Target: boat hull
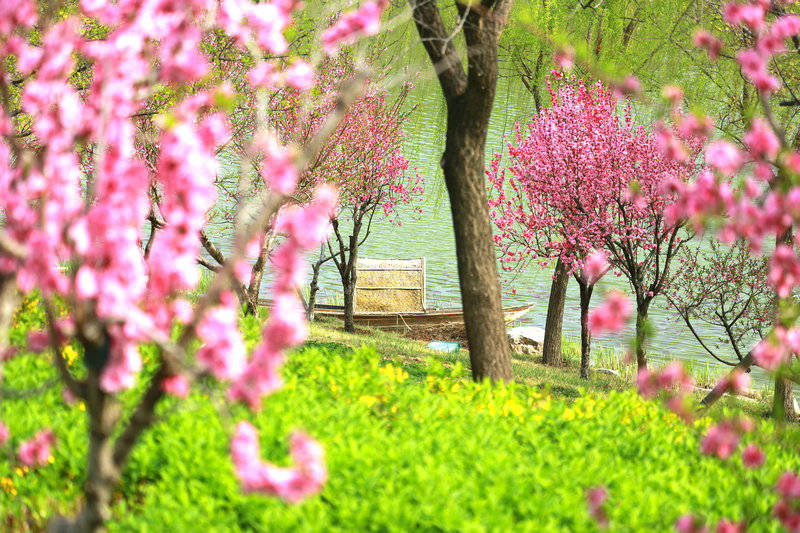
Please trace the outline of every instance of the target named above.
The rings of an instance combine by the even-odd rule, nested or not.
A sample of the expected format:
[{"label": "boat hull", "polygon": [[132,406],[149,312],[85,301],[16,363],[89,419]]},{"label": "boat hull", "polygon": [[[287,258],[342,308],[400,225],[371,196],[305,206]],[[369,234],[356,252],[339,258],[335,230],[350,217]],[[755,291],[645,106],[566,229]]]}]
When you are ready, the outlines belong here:
[{"label": "boat hull", "polygon": [[[354,321],[356,325],[384,330],[408,330],[442,326],[455,326],[464,324],[462,309],[443,309],[441,310],[430,310],[423,312],[393,313],[354,313]],[[343,308],[317,307],[314,315],[318,319],[336,319],[343,320],[344,316]],[[530,311],[535,305],[504,308],[504,321],[509,323],[519,319]]]}]

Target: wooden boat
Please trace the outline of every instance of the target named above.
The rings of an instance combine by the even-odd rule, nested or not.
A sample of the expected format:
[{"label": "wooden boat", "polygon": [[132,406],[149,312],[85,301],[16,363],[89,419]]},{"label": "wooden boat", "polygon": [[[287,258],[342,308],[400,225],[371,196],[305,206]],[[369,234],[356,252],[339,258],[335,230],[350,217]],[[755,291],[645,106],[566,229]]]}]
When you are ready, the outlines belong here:
[{"label": "wooden boat", "polygon": [[[354,321],[356,325],[386,330],[408,330],[439,326],[447,326],[462,325],[464,321],[462,309],[457,308],[449,309],[430,309],[420,312],[354,312]],[[342,306],[324,305],[320,304],[315,307],[315,319],[322,319],[333,318],[343,320],[344,316],[344,310]],[[535,304],[515,307],[508,307],[503,309],[505,322],[509,323],[521,318],[533,309]]]}]

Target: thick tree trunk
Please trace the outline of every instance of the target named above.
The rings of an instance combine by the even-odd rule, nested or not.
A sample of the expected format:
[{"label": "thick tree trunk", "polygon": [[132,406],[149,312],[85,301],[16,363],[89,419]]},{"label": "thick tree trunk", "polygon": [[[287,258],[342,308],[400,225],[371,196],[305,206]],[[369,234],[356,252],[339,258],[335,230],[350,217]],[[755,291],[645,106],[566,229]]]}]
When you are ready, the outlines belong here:
[{"label": "thick tree trunk", "polygon": [[112,438],[114,427],[119,416],[119,407],[110,396],[100,388],[100,378],[104,361],[108,356],[108,345],[93,349],[87,349],[99,357],[86,359],[88,365],[86,406],[89,434],[89,447],[87,459],[87,477],[84,488],[84,504],[79,514],[72,519],[56,516],[47,527],[50,532],[70,532],[83,533],[104,531],[106,522],[112,517],[110,507],[113,491],[119,481],[120,471],[114,458],[114,442]]},{"label": "thick tree trunk", "polygon": [[8,334],[13,324],[13,317],[20,299],[20,294],[17,288],[16,279],[16,275],[0,274],[0,358],[1,360],[9,344],[9,338]]},{"label": "thick tree trunk", "polygon": [[[773,403],[773,413],[777,422],[789,421],[795,423],[798,419],[798,415],[794,408],[794,396],[792,392],[792,382],[785,378],[776,375],[775,380]],[[791,230],[787,230],[776,239],[776,246],[783,244],[793,246],[793,243]],[[776,292],[774,295],[775,310],[780,310],[780,298]],[[775,318],[776,327],[780,326],[780,319],[778,315]]]},{"label": "thick tree trunk", "polygon": [[561,259],[559,259],[556,265],[552,282],[545,326],[545,331],[543,343],[543,365],[559,366],[563,365],[562,346],[562,329],[564,305],[569,279],[569,275]]},{"label": "thick tree trunk", "polygon": [[649,308],[649,303],[644,303],[646,304],[637,305],[636,328],[636,351],[637,369],[640,371],[647,368],[646,351],[645,347],[646,337],[646,328],[647,316]]},{"label": "thick tree trunk", "polygon": [[588,379],[591,354],[591,334],[589,330],[588,318],[589,312],[589,306],[593,290],[593,286],[586,285],[585,283],[579,282],[580,296],[580,310],[581,332],[581,350],[580,377],[584,379]]},{"label": "thick tree trunk", "polygon": [[792,382],[788,379],[776,376],[773,401],[773,412],[777,421],[798,422],[798,414],[795,410],[794,401],[794,396],[792,390]]},{"label": "thick tree trunk", "polygon": [[497,43],[511,8],[511,0],[485,0],[481,2],[455,3],[463,24],[455,31],[462,31],[467,49],[467,72],[463,66],[451,34],[444,25],[437,3],[426,0],[410,0],[415,24],[438,77],[447,106],[446,147],[441,161],[451,205],[456,244],[457,260],[464,316],[473,377],[476,381],[485,379],[509,381],[513,378],[502,310],[494,246],[488,213],[484,172],[485,166],[485,142],[498,78]]},{"label": "thick tree trunk", "polygon": [[[451,102],[448,108],[447,144],[443,160],[444,173],[450,199],[456,243],[457,261],[466,329],[474,379],[511,380],[512,375],[501,302],[494,246],[489,220],[484,179],[484,150],[486,122],[476,128],[472,119],[475,106],[492,106],[493,86],[485,99],[474,101],[468,98],[460,98],[461,102]],[[488,124],[488,109],[485,118]]]}]

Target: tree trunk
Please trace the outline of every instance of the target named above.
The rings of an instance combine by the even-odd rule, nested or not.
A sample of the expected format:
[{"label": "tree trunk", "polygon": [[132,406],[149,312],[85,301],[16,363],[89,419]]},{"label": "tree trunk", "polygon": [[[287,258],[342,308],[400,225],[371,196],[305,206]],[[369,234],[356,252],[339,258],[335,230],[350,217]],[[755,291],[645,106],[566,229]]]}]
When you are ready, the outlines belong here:
[{"label": "tree trunk", "polygon": [[776,376],[773,401],[773,412],[774,416],[778,422],[786,421],[791,422],[798,422],[798,414],[795,410],[794,403],[794,396],[792,390],[792,382],[786,378]]},{"label": "tree trunk", "polygon": [[355,300],[354,296],[357,279],[357,271],[356,267],[358,255],[358,233],[361,224],[357,223],[354,228],[354,234],[349,236],[349,257],[346,263],[346,267],[341,273],[344,296],[344,329],[348,332],[355,333],[354,320],[354,306]]},{"label": "tree trunk", "polygon": [[647,368],[646,352],[645,345],[647,330],[646,326],[649,303],[644,303],[646,304],[637,305],[636,328],[636,341],[635,346],[636,350],[637,370],[641,371]]},{"label": "tree trunk", "polygon": [[252,268],[251,277],[247,290],[248,297],[247,297],[245,314],[256,315],[257,306],[263,275],[271,250],[273,241],[268,234],[265,238],[257,259]]},{"label": "tree trunk", "polygon": [[465,71],[450,32],[446,29],[436,2],[425,0],[410,0],[415,23],[424,46],[434,66],[447,106],[446,146],[441,162],[450,200],[454,228],[461,295],[473,377],[477,381],[485,379],[509,381],[513,377],[502,309],[494,244],[488,211],[485,180],[485,142],[498,78],[497,43],[511,8],[511,1],[505,0],[463,3],[457,2],[456,7],[463,22],[460,27],[467,47],[467,71]]},{"label": "tree trunk", "polygon": [[[349,274],[342,275],[344,306],[344,330],[351,333],[355,332],[354,321],[354,290],[355,284]],[[350,271],[354,273],[354,269]]]},{"label": "tree trunk", "polygon": [[9,338],[8,334],[13,324],[13,317],[20,299],[20,293],[17,288],[16,279],[16,275],[4,274],[0,273],[0,361],[9,345]]},{"label": "tree trunk", "polygon": [[[484,180],[484,147],[486,130],[485,123],[478,129],[472,123],[474,106],[483,103],[482,99],[475,103],[466,98],[462,103],[451,103],[448,108],[447,146],[443,160],[444,173],[450,199],[456,243],[457,261],[466,329],[469,344],[473,378],[477,381],[487,378],[494,380],[511,380],[512,375],[501,302],[494,246],[489,220]],[[486,97],[489,107],[493,98]]]},{"label": "tree trunk", "polygon": [[87,460],[87,477],[84,489],[84,504],[79,514],[74,518],[54,517],[48,525],[48,531],[57,533],[76,532],[97,532],[105,530],[105,524],[111,517],[110,505],[113,491],[119,480],[119,471],[113,458],[114,448],[112,433],[119,411],[118,406],[113,405],[113,399],[101,389],[99,384],[102,371],[90,367],[88,374],[86,406],[89,429],[89,448]]},{"label": "tree trunk", "polygon": [[593,290],[593,286],[579,281],[580,297],[580,311],[581,333],[581,350],[580,377],[583,379],[588,379],[591,353],[591,334],[589,330],[588,318],[589,312],[589,306]]},{"label": "tree trunk", "polygon": [[543,365],[559,366],[563,365],[562,346],[562,329],[564,305],[569,279],[569,275],[560,257],[555,268],[548,306],[543,344]]},{"label": "tree trunk", "polygon": [[[785,421],[794,422],[798,420],[798,415],[794,408],[794,397],[792,391],[792,382],[779,374],[775,376],[775,381],[773,401],[773,415],[778,423]],[[783,244],[793,247],[791,228],[776,239],[776,246]],[[780,310],[780,298],[776,292],[774,295],[775,310]],[[780,320],[779,315],[775,317],[776,328],[780,325]]]},{"label": "tree trunk", "polygon": [[707,408],[713,405],[717,400],[723,396],[728,389],[728,379],[732,376],[734,372],[740,371],[745,372],[749,372],[754,363],[752,352],[749,352],[728,374],[724,379],[719,380],[713,389],[702,399],[701,404],[703,407]]},{"label": "tree trunk", "polygon": [[316,298],[319,288],[318,281],[320,270],[322,265],[322,261],[318,261],[312,265],[312,277],[309,289],[308,306],[306,311],[307,315],[307,320],[310,322],[314,320],[314,311],[316,303]]}]

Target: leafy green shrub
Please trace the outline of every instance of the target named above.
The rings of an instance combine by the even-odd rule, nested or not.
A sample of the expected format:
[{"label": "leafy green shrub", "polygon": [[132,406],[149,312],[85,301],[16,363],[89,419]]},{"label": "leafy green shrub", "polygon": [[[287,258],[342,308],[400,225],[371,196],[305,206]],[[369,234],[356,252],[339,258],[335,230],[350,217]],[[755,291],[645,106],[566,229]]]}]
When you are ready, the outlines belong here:
[{"label": "leafy green shrub", "polygon": [[[242,408],[218,412],[224,390],[196,387],[187,402],[165,402],[160,409],[161,421],[144,435],[126,470],[122,492],[116,495],[111,531],[285,531],[289,530],[378,531],[514,531],[594,530],[598,527],[588,514],[583,494],[589,488],[604,484],[611,495],[606,506],[613,530],[657,531],[670,529],[678,516],[689,511],[715,520],[721,517],[747,520],[751,531],[777,530],[769,516],[776,497],[770,489],[782,471],[800,466],[796,451],[800,435],[788,431],[779,445],[768,435],[776,429],[764,421],[747,440],[759,442],[768,455],[767,465],[756,472],[744,469],[737,455],[726,462],[700,455],[698,435],[711,421],[702,420],[692,429],[654,402],[643,401],[633,391],[583,396],[569,403],[528,387],[477,385],[462,379],[462,369],[430,364],[426,375],[413,379],[400,367],[382,364],[374,350],[366,347],[357,350],[307,347],[293,354],[285,371],[286,387],[265,401],[262,412],[254,415]],[[3,399],[0,416],[11,429],[13,447],[42,427],[52,427],[58,439],[52,464],[37,470],[20,470],[10,454],[0,457],[0,522],[13,530],[41,527],[51,513],[74,511],[85,475],[86,427],[80,404],[65,405],[60,390],[51,389],[35,397]],[[286,461],[287,435],[295,428],[304,428],[325,446],[330,478],[322,493],[297,506],[262,496],[242,494],[233,475],[228,451],[230,430],[243,417],[259,427],[264,460]],[[41,356],[25,355],[11,361],[4,367],[4,386],[11,389],[40,385],[53,377],[51,367]],[[251,337],[257,336],[257,319],[244,323]]]}]

